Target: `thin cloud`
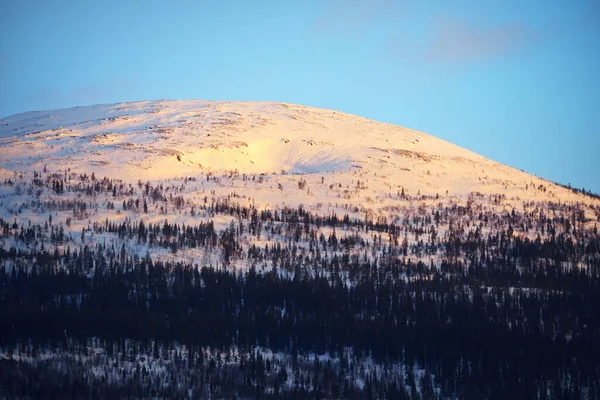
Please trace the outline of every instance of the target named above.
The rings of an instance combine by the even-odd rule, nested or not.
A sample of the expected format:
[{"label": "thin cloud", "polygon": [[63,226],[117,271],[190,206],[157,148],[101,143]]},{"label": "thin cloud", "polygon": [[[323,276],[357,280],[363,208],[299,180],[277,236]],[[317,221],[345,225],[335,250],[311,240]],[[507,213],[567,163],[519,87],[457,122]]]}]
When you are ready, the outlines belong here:
[{"label": "thin cloud", "polygon": [[479,27],[463,21],[449,20],[439,21],[434,29],[432,37],[422,53],[422,58],[427,61],[446,63],[457,63],[491,59],[505,56],[521,48],[532,41],[535,37],[534,32],[521,24],[513,23],[487,28]]},{"label": "thin cloud", "polygon": [[373,26],[373,25],[397,15],[399,8],[399,1],[391,0],[327,0],[323,2],[323,15],[315,22],[315,28],[318,33],[326,35],[354,36],[362,34]]},{"label": "thin cloud", "polygon": [[474,21],[470,21],[441,16],[436,19],[427,20],[422,24],[423,32],[422,37],[416,38],[410,32],[403,32],[404,26],[409,20],[411,12],[401,0],[324,0],[322,16],[316,20],[314,27],[319,34],[326,36],[338,36],[356,39],[375,27],[385,23],[392,28],[390,36],[380,44],[386,53],[395,55],[405,60],[421,64],[426,63],[451,64],[456,65],[499,58],[511,54],[536,40],[540,33],[519,22],[509,23],[492,26],[479,24]]}]

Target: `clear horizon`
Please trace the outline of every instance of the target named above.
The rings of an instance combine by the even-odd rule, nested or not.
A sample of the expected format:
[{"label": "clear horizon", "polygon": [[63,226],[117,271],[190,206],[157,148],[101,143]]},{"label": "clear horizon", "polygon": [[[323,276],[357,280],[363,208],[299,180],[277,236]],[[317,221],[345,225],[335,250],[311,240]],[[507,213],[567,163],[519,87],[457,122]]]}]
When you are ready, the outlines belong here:
[{"label": "clear horizon", "polygon": [[10,0],[0,5],[0,118],[26,111],[141,100],[186,99],[281,101],[341,111],[426,132],[491,159],[559,183],[600,193],[600,75],[600,3],[585,0],[573,5],[549,2],[436,2],[427,6],[392,0],[358,1],[257,2],[229,1],[220,2],[184,1],[174,4],[163,1],[94,2],[44,1],[21,2]]}]

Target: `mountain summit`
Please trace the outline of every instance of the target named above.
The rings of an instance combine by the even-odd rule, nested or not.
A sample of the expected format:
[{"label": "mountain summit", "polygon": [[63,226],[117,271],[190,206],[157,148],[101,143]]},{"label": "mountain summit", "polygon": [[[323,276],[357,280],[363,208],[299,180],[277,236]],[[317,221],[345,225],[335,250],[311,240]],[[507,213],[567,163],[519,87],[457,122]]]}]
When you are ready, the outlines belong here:
[{"label": "mountain summit", "polygon": [[[225,173],[277,175],[277,185],[299,180],[296,174],[335,176],[335,182],[352,189],[369,188],[363,195],[373,201],[378,198],[385,203],[389,195],[402,191],[426,195],[466,195],[473,192],[489,194],[501,193],[510,198],[529,199],[580,200],[584,198],[566,189],[518,170],[493,161],[425,133],[340,112],[284,103],[213,101],[145,101],[22,113],[0,120],[0,168],[12,171],[41,170],[45,165],[60,170],[114,177],[130,181],[192,177],[206,173],[219,174]],[[312,194],[328,197],[317,190]]]}]

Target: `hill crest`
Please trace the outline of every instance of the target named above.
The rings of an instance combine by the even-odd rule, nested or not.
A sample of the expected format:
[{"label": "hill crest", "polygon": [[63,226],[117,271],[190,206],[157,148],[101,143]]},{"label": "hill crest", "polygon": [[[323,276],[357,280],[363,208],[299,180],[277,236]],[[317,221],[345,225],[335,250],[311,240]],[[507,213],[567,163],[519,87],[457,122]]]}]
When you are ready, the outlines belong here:
[{"label": "hill crest", "polygon": [[464,195],[474,192],[489,194],[502,193],[509,197],[523,199],[550,199],[566,201],[587,201],[585,197],[516,169],[490,160],[470,151],[425,133],[336,111],[284,103],[216,101],[166,101],[162,100],[79,107],[57,110],[28,112],[0,119],[0,168],[10,171],[32,171],[49,166],[54,170],[64,170],[119,178],[127,181],[158,180],[222,173],[278,175],[286,183],[297,178],[283,178],[290,174],[333,175],[338,183],[356,187],[358,182],[369,182],[372,201],[385,192],[394,193],[403,189],[412,193]]}]

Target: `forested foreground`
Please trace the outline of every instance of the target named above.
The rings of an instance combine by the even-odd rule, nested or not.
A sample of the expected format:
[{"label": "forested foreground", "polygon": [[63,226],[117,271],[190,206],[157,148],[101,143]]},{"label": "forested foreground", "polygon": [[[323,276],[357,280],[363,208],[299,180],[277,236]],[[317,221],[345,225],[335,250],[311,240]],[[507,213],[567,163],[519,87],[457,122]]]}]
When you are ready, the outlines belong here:
[{"label": "forested foreground", "polygon": [[[167,185],[133,184],[66,173],[8,179],[0,189],[0,359],[0,398],[275,398],[488,399],[595,399],[600,397],[600,211],[597,204],[509,200],[505,195],[470,194],[466,197],[388,193],[396,205],[381,212],[333,203],[329,212],[317,207],[260,208],[235,193],[223,197],[196,187],[196,179],[184,179]],[[217,187],[231,178],[206,176],[206,183]],[[255,178],[242,177],[242,183],[255,182]],[[304,190],[305,181],[299,181],[297,190]],[[545,186],[530,189],[545,192]]]},{"label": "forested foreground", "polygon": [[0,339],[3,356],[0,365],[0,393],[6,397],[33,396],[153,397],[158,396],[300,398],[529,398],[598,398],[600,394],[600,263],[596,257],[586,268],[559,267],[549,260],[531,260],[518,268],[513,257],[487,258],[485,267],[481,261],[446,263],[441,268],[385,257],[362,261],[358,258],[341,258],[315,273],[296,266],[288,270],[275,268],[262,274],[254,268],[243,274],[229,270],[157,262],[98,245],[71,252],[29,252],[0,250],[6,268],[0,269]]}]

